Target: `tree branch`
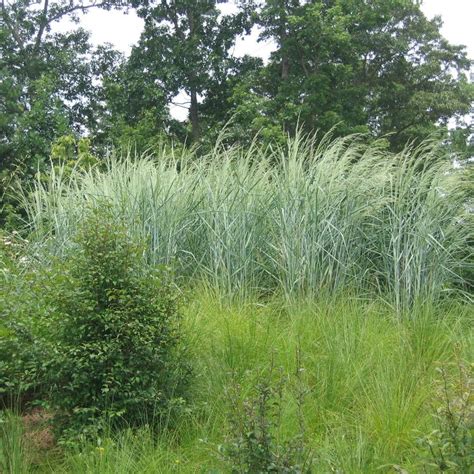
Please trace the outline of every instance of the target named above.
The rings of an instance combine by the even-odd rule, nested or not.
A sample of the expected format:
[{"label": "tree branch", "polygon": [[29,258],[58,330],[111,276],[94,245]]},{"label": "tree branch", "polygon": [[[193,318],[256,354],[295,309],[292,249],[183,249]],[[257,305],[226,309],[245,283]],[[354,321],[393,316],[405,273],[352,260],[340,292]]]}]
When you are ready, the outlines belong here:
[{"label": "tree branch", "polygon": [[190,104],[190,102],[178,103],[171,101],[171,103],[173,106],[180,107],[184,109],[189,110],[189,106],[182,105],[185,104]]},{"label": "tree branch", "polygon": [[176,34],[183,42],[185,39],[182,29],[179,26],[178,15],[177,17],[176,6],[174,9],[169,6],[166,0],[162,0],[161,4],[163,8],[165,8],[174,26]]},{"label": "tree branch", "polygon": [[76,11],[84,12],[89,9],[94,8],[100,8],[109,6],[114,2],[106,1],[101,2],[94,2],[88,5],[76,5],[64,10],[59,11],[56,15],[52,16],[48,21],[49,24],[59,19]]},{"label": "tree branch", "polygon": [[10,20],[9,16],[6,10],[5,1],[6,0],[2,0],[1,4],[2,10],[2,16],[4,20],[4,21],[18,46],[21,50],[24,50],[24,42],[17,30]]},{"label": "tree branch", "polygon": [[49,4],[49,0],[45,0],[43,11],[41,17],[40,24],[36,38],[34,48],[35,52],[37,52],[40,46],[42,37],[45,29],[48,24],[47,16]]}]

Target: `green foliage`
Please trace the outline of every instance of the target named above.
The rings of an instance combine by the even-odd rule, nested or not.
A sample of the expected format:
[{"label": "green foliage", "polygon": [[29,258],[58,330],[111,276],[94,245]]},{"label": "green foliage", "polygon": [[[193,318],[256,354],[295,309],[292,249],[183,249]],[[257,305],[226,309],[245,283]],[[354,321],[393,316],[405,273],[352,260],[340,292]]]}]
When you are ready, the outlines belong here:
[{"label": "green foliage", "polygon": [[[0,223],[10,220],[15,224],[17,211],[15,201],[9,197],[17,179],[28,183],[39,169],[42,173],[48,169],[51,147],[54,141],[65,135],[84,135],[86,131],[94,135],[101,135],[101,124],[104,120],[103,101],[103,89],[98,85],[114,67],[113,53],[104,48],[93,49],[89,43],[89,34],[80,28],[63,33],[55,33],[53,26],[62,19],[78,20],[78,14],[98,6],[97,2],[54,0],[37,3],[29,1],[3,2],[0,9],[0,131],[2,138],[0,146]],[[123,2],[100,2],[101,8],[110,8]]]},{"label": "green foliage", "polygon": [[[232,14],[221,14],[219,4],[226,1],[89,1],[43,0],[39,2],[5,2],[0,10],[0,131],[4,138],[0,144],[0,223],[16,227],[23,217],[11,195],[17,187],[16,182],[30,183],[37,171],[48,174],[50,152],[71,155],[70,150],[57,150],[63,136],[73,136],[76,141],[88,136],[91,143],[91,156],[115,147],[140,153],[161,147],[163,143],[200,144],[202,154],[212,149],[222,129],[227,125],[226,143],[250,146],[255,137],[265,144],[285,146],[288,134],[295,135],[299,126],[309,133],[333,130],[334,134],[364,133],[371,138],[385,137],[393,150],[400,151],[408,141],[418,142],[434,133],[446,138],[448,120],[468,114],[473,98],[474,87],[465,77],[471,65],[464,47],[449,44],[440,34],[441,22],[439,18],[428,20],[415,0],[357,2],[353,0],[314,1],[310,2],[299,0],[239,1]],[[95,8],[134,8],[146,24],[140,39],[128,59],[107,44],[92,49],[88,33],[80,28],[63,33],[54,33],[54,24],[62,19],[79,20],[80,14]],[[248,34],[256,23],[261,29],[261,39],[272,39],[277,47],[267,64],[255,57],[234,58],[231,51],[240,35]],[[449,146],[467,157],[469,128],[465,123],[450,138]],[[188,120],[181,122],[170,117],[172,105],[188,109]],[[182,91],[189,95],[189,101],[175,103]]]},{"label": "green foliage", "polygon": [[32,269],[30,260],[25,254],[25,242],[21,240],[17,233],[2,237],[0,241],[0,406],[22,407],[29,402],[41,399],[45,394],[45,363],[49,352],[47,344],[50,318],[51,313],[44,300],[44,275]]},{"label": "green foliage", "polygon": [[77,166],[84,170],[87,170],[98,163],[98,159],[92,153],[90,139],[86,138],[75,139],[74,135],[63,135],[53,142],[51,150],[51,161],[57,167],[56,169],[64,168],[65,172],[69,175],[73,168]]},{"label": "green foliage", "polygon": [[[280,373],[279,379],[273,381],[274,377],[272,367],[269,374],[263,375],[253,391],[252,395],[242,400],[242,388],[235,382],[226,392],[229,404],[229,436],[225,443],[219,446],[219,452],[232,473],[293,473],[297,474],[313,472],[313,460],[310,452],[305,443],[304,422],[302,418],[303,406],[303,398],[299,397],[296,401],[299,418],[299,433],[290,439],[281,442],[277,436],[277,432],[281,427],[283,418],[284,392],[287,382]],[[297,367],[297,377],[303,368]],[[298,385],[300,392],[304,389]]]},{"label": "green foliage", "polygon": [[[454,302],[414,308],[410,319],[399,320],[396,313],[381,300],[354,298],[348,294],[326,299],[321,294],[312,300],[299,300],[289,304],[277,297],[227,304],[225,296],[200,288],[190,294],[182,308],[184,332],[196,376],[190,386],[189,409],[182,411],[172,428],[158,433],[148,426],[116,432],[106,432],[99,438],[84,440],[50,455],[42,451],[39,472],[108,474],[164,472],[190,474],[198,472],[229,472],[229,464],[216,454],[216,446],[236,438],[229,437],[229,395],[224,389],[238,386],[238,406],[258,400],[257,385],[267,380],[275,393],[279,385],[280,367],[286,390],[280,404],[282,415],[280,421],[270,415],[281,410],[269,403],[268,419],[273,425],[274,443],[282,446],[301,432],[297,407],[298,386],[305,395],[302,410],[306,445],[316,457],[314,472],[382,473],[386,464],[401,466],[410,473],[424,472],[420,464],[428,452],[416,442],[420,433],[429,433],[439,427],[430,405],[434,393],[433,386],[437,377],[436,367],[456,356],[472,361],[472,306]],[[272,359],[275,368],[273,381],[267,379]],[[456,376],[456,366],[446,365],[452,378]],[[301,364],[295,356],[299,347],[303,356]],[[296,382],[297,367],[304,368]],[[270,400],[280,399],[277,394]]]},{"label": "green foliage", "polygon": [[243,76],[231,95],[233,99],[229,104],[236,116],[238,128],[243,127],[246,135],[254,135],[262,127],[265,132],[274,134],[275,123],[279,125],[280,131],[294,133],[298,123],[304,124],[305,130],[326,132],[335,127],[338,134],[369,132],[375,137],[388,136],[392,149],[400,151],[408,140],[421,140],[440,129],[439,124],[446,125],[449,117],[467,114],[473,100],[474,88],[467,78],[471,63],[463,46],[450,45],[440,34],[441,19],[428,20],[421,11],[419,2],[402,0],[389,1],[379,0],[368,2],[349,0],[320,1],[280,0],[265,1],[257,14],[257,23],[262,27],[261,38],[273,40],[277,47],[268,64],[253,74]]},{"label": "green foliage", "polygon": [[436,389],[435,410],[434,415],[438,428],[419,440],[422,445],[427,448],[431,459],[424,464],[428,467],[434,467],[441,472],[471,473],[474,466],[474,365],[463,361],[457,363],[453,370],[443,367],[438,368],[439,376]]},{"label": "green foliage", "polygon": [[157,148],[157,142],[163,141],[164,137],[171,138],[175,135],[166,105],[166,92],[149,77],[155,74],[154,69],[148,70],[136,57],[136,53],[127,61],[115,52],[102,49],[96,63],[105,63],[102,74],[103,89],[101,98],[103,102],[102,118],[98,132],[94,138],[94,142],[101,146],[113,146],[120,150],[133,149],[138,154]]},{"label": "green foliage", "polygon": [[[198,95],[221,96],[230,67],[230,51],[235,42],[237,35],[250,30],[250,24],[247,13],[243,8],[235,15],[220,15],[217,5],[226,1],[207,0],[199,2],[186,0],[179,2],[167,1],[131,2],[137,9],[138,14],[145,20],[145,27],[138,46],[133,50],[130,60],[130,65],[141,72],[139,76],[142,82],[141,90],[151,90],[155,92],[160,89],[167,105],[171,104],[180,91],[185,91],[189,96],[189,135],[192,142],[199,141],[203,132],[203,122],[198,101]],[[151,109],[147,105],[148,93],[137,98],[143,110]]]},{"label": "green foliage", "polygon": [[85,440],[73,446],[65,456],[63,469],[68,473],[113,474],[145,473],[160,472],[172,472],[181,467],[178,463],[170,461],[166,467],[166,451],[160,447],[157,437],[157,433],[146,426],[139,429],[127,429],[116,432],[107,437],[98,439],[95,444]]},{"label": "green foliage", "polygon": [[[44,371],[42,365],[47,357],[42,342],[24,321],[13,322],[5,319],[2,313],[2,322],[0,328],[0,367],[1,371],[0,384],[0,402],[2,406],[17,407],[32,401],[37,401],[44,394],[41,390],[44,386]],[[13,314],[18,314],[19,312],[16,308]],[[3,313],[11,308],[4,308]]]},{"label": "green foliage", "polygon": [[94,210],[77,232],[74,249],[62,260],[49,257],[41,263],[22,251],[12,237],[4,238],[1,262],[0,321],[0,399],[2,405],[23,407],[32,403],[46,402],[55,410],[57,426],[67,439],[80,434],[92,436],[102,427],[147,424],[154,426],[165,423],[184,402],[189,370],[180,341],[180,322],[177,293],[168,270],[148,267],[143,259],[143,246],[131,237],[124,226],[115,221],[111,212]]},{"label": "green foliage", "polygon": [[8,411],[0,412],[0,469],[2,473],[15,474],[21,474],[29,472],[30,456],[26,449],[24,441],[24,431],[21,418]]},{"label": "green foliage", "polygon": [[142,246],[129,235],[125,227],[114,219],[113,214],[102,210],[94,211],[84,222],[77,234],[73,252],[61,266],[61,272],[56,275],[57,281],[47,295],[56,306],[57,327],[49,366],[52,379],[52,402],[64,424],[68,436],[79,433],[91,434],[90,429],[97,430],[98,423],[105,422],[113,425],[149,423],[158,423],[162,415],[169,413],[173,405],[180,402],[188,372],[187,366],[183,365],[178,345],[180,337],[177,294],[166,272],[150,268],[145,265]]}]

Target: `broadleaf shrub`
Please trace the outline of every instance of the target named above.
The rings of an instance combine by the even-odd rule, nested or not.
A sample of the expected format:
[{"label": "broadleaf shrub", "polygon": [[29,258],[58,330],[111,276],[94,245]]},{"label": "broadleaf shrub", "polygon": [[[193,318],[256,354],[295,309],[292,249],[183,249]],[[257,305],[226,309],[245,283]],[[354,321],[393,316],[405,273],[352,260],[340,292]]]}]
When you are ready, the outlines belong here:
[{"label": "broadleaf shrub", "polygon": [[44,293],[44,272],[37,270],[33,271],[31,262],[24,254],[25,242],[16,233],[0,237],[0,407],[21,408],[31,402],[41,399],[46,389],[45,378],[45,362],[49,353],[47,336],[51,333],[48,326],[51,321],[49,307],[45,304]]},{"label": "broadleaf shrub", "polygon": [[242,397],[242,389],[235,379],[226,392],[230,410],[228,416],[229,432],[225,442],[218,447],[219,455],[228,467],[230,472],[242,474],[251,473],[289,473],[300,474],[313,472],[315,460],[306,440],[303,416],[303,410],[305,391],[301,377],[300,355],[298,350],[298,368],[294,378],[296,393],[293,394],[297,409],[299,426],[296,435],[283,440],[278,436],[278,431],[281,427],[283,415],[283,405],[285,401],[285,387],[289,381],[280,374],[276,379],[273,375],[273,364],[268,374],[263,376],[252,392],[250,397]]},{"label": "broadleaf shrub", "polygon": [[434,416],[437,428],[427,435],[419,438],[419,442],[429,455],[423,464],[423,468],[431,468],[441,472],[472,473],[474,468],[474,364],[458,360],[457,363],[447,364],[438,368],[439,379],[434,402]]},{"label": "broadleaf shrub", "polygon": [[103,206],[92,211],[84,221],[74,240],[75,244],[68,256],[59,264],[61,272],[50,295],[51,304],[56,305],[57,327],[49,369],[51,376],[52,401],[57,413],[56,421],[64,437],[69,439],[77,435],[95,435],[102,426],[133,425],[157,423],[182,399],[190,370],[184,358],[180,341],[178,292],[173,284],[169,270],[149,267],[144,260],[142,243],[131,240],[125,226],[115,220],[110,210]]}]

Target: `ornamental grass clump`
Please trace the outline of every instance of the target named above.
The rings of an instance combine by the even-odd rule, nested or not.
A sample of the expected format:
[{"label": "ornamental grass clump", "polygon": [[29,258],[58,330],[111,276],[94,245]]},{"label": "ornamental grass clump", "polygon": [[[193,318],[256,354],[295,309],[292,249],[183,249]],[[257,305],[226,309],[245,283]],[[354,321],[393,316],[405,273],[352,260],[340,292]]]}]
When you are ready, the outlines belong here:
[{"label": "ornamental grass clump", "polygon": [[454,168],[445,150],[435,143],[427,142],[417,147],[408,146],[398,154],[389,153],[382,142],[366,144],[359,135],[331,140],[328,136],[318,141],[298,135],[289,140],[285,147],[264,148],[254,145],[247,149],[218,145],[206,156],[196,156],[193,151],[185,151],[178,157],[170,150],[161,150],[158,156],[110,158],[104,166],[67,175],[60,170],[53,170],[48,182],[38,182],[35,190],[24,199],[32,229],[40,246],[48,246],[59,254],[66,251],[88,205],[105,198],[136,239],[146,239],[148,261],[155,263],[174,264],[178,274],[193,285],[205,283],[232,297],[278,293],[289,300],[326,294],[333,295],[350,290],[359,295],[375,294],[382,297],[400,313],[408,314],[415,304],[436,301],[452,290],[465,287],[470,254],[469,237],[472,232],[472,219],[466,207],[466,187],[462,185],[464,170]]}]

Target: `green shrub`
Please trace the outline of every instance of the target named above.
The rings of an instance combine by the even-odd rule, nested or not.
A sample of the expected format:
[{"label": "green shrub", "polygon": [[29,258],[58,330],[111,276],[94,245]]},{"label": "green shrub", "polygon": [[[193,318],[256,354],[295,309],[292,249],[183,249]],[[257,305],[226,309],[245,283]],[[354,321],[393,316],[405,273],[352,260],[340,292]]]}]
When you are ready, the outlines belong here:
[{"label": "green shrub", "polygon": [[420,444],[428,451],[429,456],[423,466],[433,468],[442,472],[472,473],[474,468],[474,364],[458,361],[453,371],[447,366],[442,366],[438,368],[439,377],[434,409],[434,416],[437,426],[430,434],[419,439]]},{"label": "green shrub", "polygon": [[21,407],[30,402],[40,400],[43,387],[41,383],[41,370],[44,357],[43,347],[32,332],[22,323],[13,324],[3,323],[0,329],[0,407]]},{"label": "green shrub", "polygon": [[299,364],[299,352],[298,355],[295,399],[299,428],[297,434],[282,441],[277,433],[283,423],[283,408],[285,396],[285,389],[288,382],[281,374],[275,379],[272,374],[273,368],[254,388],[250,396],[242,398],[242,390],[239,384],[234,381],[227,392],[230,409],[228,417],[229,425],[229,434],[225,443],[219,446],[219,452],[223,461],[230,467],[230,472],[242,474],[251,473],[290,473],[299,474],[312,472],[314,460],[306,444],[303,416],[303,408],[305,391],[300,376],[302,369]]},{"label": "green shrub", "polygon": [[41,398],[44,388],[44,362],[48,353],[47,340],[43,336],[49,334],[48,324],[50,312],[44,303],[44,286],[42,281],[43,273],[38,271],[32,271],[30,267],[30,261],[24,254],[25,242],[21,240],[17,233],[0,237],[0,407],[23,407],[26,403]]},{"label": "green shrub", "polygon": [[173,285],[168,271],[164,269],[157,270],[146,265],[143,256],[143,246],[130,238],[125,227],[114,221],[114,216],[106,209],[93,211],[81,227],[75,239],[75,247],[69,256],[61,263],[49,295],[52,305],[56,305],[57,326],[49,370],[51,375],[52,401],[58,415],[55,419],[66,438],[76,434],[94,434],[104,424],[115,426],[123,424],[132,425],[158,422],[182,396],[189,370],[182,357],[180,341],[177,291]]}]

